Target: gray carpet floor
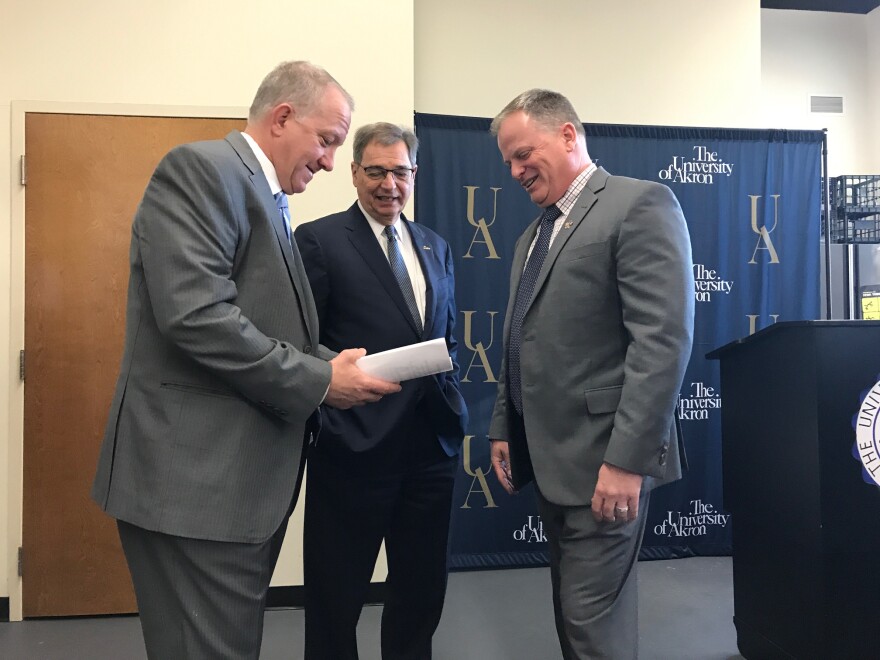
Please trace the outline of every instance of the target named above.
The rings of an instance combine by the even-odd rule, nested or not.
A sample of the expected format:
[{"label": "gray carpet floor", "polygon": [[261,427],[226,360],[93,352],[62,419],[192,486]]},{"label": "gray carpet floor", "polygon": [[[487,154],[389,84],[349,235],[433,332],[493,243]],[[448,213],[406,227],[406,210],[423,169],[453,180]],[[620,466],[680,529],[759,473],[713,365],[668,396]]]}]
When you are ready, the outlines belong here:
[{"label": "gray carpet floor", "polygon": [[[548,568],[452,573],[443,618],[434,639],[434,660],[556,660],[560,658],[553,620]],[[665,561],[639,562],[640,616],[640,660],[743,660],[737,651],[733,614],[732,570],[730,557],[703,557]],[[145,660],[138,617],[85,617],[0,623],[0,658],[7,660]],[[302,658],[303,612],[296,608],[267,611],[262,660],[296,660]],[[365,606],[358,628],[360,660],[379,660],[379,625],[382,606]]]}]

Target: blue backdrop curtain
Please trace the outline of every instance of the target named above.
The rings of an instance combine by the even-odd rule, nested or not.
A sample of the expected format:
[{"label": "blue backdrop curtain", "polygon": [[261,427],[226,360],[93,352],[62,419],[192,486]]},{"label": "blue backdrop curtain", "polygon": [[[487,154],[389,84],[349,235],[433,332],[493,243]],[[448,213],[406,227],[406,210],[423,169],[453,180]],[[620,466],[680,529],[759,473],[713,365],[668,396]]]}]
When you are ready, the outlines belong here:
[{"label": "blue backdrop curtain", "polygon": [[[719,374],[717,362],[704,359],[710,350],[780,320],[815,319],[820,314],[819,259],[822,131],[753,130],[584,124],[591,157],[611,173],[656,181],[669,185],[682,205],[692,240],[696,286],[695,344],[680,395],[680,413],[690,468],[683,480],[657,490],[652,496],[641,558],[730,554],[730,518],[722,503]],[[546,564],[546,545],[531,486],[516,496],[507,496],[491,474],[487,434],[502,355],[502,330],[508,295],[509,271],[515,240],[539,212],[502,162],[487,119],[415,113],[415,124],[420,146],[416,184],[416,220],[436,230],[449,241],[456,259],[457,335],[463,391],[472,415],[455,489],[450,565],[458,569]]]}]

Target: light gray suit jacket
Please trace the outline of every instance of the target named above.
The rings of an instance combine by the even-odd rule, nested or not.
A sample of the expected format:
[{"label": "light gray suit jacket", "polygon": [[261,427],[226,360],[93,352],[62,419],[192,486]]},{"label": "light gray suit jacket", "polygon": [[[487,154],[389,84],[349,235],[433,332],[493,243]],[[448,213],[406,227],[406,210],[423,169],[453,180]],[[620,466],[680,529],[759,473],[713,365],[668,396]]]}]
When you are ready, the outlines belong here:
[{"label": "light gray suit jacket", "polygon": [[[651,182],[612,176],[600,167],[589,180],[550,248],[522,324],[521,363],[523,417],[530,461],[522,446],[510,441],[511,462],[515,477],[532,471],[543,496],[555,504],[576,506],[589,505],[602,461],[651,477],[648,487],[680,478],[681,468],[674,411],[692,344],[694,289],[690,240],[680,207],[669,187]],[[510,297],[504,329],[505,345],[498,393],[488,437],[511,441],[516,415],[507,393],[507,346],[513,304],[529,248],[537,232],[538,221],[531,224],[516,244],[511,273]]]},{"label": "light gray suit jacket", "polygon": [[260,542],[271,536],[285,518],[299,480],[305,424],[319,404],[330,382],[329,354],[318,344],[318,323],[311,291],[295,246],[291,247],[262,169],[242,135],[234,131],[222,140],[181,145],[166,155],[154,172],[133,222],[124,353],[93,487],[92,497],[112,516],[149,530],[180,536],[221,541]]}]

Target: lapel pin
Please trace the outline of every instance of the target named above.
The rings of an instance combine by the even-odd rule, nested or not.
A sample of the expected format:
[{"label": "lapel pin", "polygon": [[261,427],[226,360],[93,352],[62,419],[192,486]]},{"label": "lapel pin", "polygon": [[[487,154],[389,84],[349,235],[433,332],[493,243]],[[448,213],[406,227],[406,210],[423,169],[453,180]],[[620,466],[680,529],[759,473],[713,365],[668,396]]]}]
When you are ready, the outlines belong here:
[{"label": "lapel pin", "polygon": [[429,251],[431,250],[430,246],[426,245],[425,244],[422,248],[423,250],[427,250]]},{"label": "lapel pin", "polygon": [[573,223],[571,222],[566,222],[563,226],[564,229],[570,229],[573,225]]}]

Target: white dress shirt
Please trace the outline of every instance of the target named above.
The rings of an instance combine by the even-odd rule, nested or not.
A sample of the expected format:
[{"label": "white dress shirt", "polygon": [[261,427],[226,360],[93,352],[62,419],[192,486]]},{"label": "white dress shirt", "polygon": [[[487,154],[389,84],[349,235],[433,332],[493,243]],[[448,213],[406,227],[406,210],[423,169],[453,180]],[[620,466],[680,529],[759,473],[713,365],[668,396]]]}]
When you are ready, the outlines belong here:
[{"label": "white dress shirt", "polygon": [[[426,296],[426,281],[413,243],[412,236],[407,225],[410,224],[399,216],[393,224],[398,234],[401,252],[412,286],[421,321],[424,327]],[[388,239],[384,233],[385,225],[373,219],[358,199],[358,206],[366,217],[387,260]]]}]

